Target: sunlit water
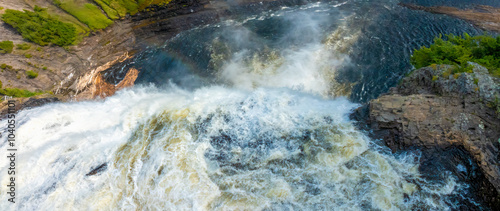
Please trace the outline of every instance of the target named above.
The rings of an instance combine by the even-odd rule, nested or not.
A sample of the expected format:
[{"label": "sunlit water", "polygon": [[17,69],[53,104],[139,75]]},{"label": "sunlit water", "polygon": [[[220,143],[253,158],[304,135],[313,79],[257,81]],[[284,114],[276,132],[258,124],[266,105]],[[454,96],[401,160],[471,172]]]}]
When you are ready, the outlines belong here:
[{"label": "sunlit water", "polygon": [[[425,181],[418,171],[418,156],[412,153],[395,156],[385,151],[352,125],[347,115],[358,106],[350,101],[377,95],[370,83],[382,87],[393,82],[364,78],[357,82],[342,78],[347,72],[363,65],[354,54],[367,35],[370,25],[352,25],[362,14],[357,8],[365,3],[349,2],[316,3],[227,20],[188,31],[167,42],[164,48],[151,49],[139,55],[125,67],[135,66],[142,71],[136,87],[120,91],[114,96],[98,101],[54,104],[22,111],[17,116],[17,188],[16,205],[0,200],[0,210],[140,210],[349,210],[372,209],[386,210],[433,209],[450,209],[456,205],[449,198],[466,187],[450,176],[439,182]],[[1,199],[6,199],[7,175],[1,173]],[[377,6],[393,10],[396,6],[390,1]],[[0,159],[1,172],[6,172],[8,164],[6,159]],[[2,137],[0,150],[6,151],[6,137]],[[396,75],[407,71],[403,68],[394,70]],[[406,67],[407,58],[398,64]]]}]

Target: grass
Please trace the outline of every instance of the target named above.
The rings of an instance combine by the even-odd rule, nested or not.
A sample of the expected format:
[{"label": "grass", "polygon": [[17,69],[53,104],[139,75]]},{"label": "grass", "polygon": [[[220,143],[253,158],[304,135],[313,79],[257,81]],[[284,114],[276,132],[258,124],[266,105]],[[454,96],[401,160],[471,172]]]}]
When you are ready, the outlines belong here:
[{"label": "grass", "polygon": [[102,13],[100,8],[95,5],[82,0],[54,0],[54,3],[59,7],[78,19],[78,20],[87,25],[90,29],[94,31],[106,28],[108,26],[114,22],[109,19]]},{"label": "grass", "polygon": [[446,40],[442,39],[442,37],[436,37],[433,44],[428,47],[423,46],[419,50],[415,50],[410,60],[416,69],[434,64],[446,64],[455,66],[450,73],[445,73],[446,77],[452,74],[467,72],[472,72],[472,66],[468,64],[469,61],[477,63],[487,68],[490,74],[495,77],[500,77],[500,36],[495,38],[495,37],[488,35],[481,35],[472,37],[465,33],[464,36],[446,35]]},{"label": "grass", "polygon": [[29,70],[31,71],[26,71],[26,74],[28,78],[33,79],[37,77],[38,77],[38,73],[34,71],[33,71]]},{"label": "grass", "polygon": [[[96,31],[107,27],[112,24],[114,20],[125,17],[128,14],[133,15],[151,5],[167,5],[172,0],[51,0],[55,5],[48,5],[48,8],[41,8],[35,5],[36,1],[32,1],[29,5],[34,6],[34,12],[28,11],[20,11],[7,9],[2,16],[2,20],[6,23],[12,26],[26,39],[43,46],[54,44],[60,46],[65,46],[77,44],[92,31]],[[4,50],[0,46],[0,52],[9,52]],[[35,50],[40,51],[39,47]]]},{"label": "grass", "polygon": [[15,97],[24,97],[22,98],[30,97],[46,93],[44,92],[39,91],[33,92],[23,89],[13,88],[3,88],[5,89],[0,89],[0,95]]},{"label": "grass", "polygon": [[147,7],[151,5],[160,5],[160,6],[168,4],[172,0],[94,0],[108,15],[111,19],[110,13],[115,16],[115,12],[120,17],[124,17],[128,14],[133,15],[143,10]]},{"label": "grass", "polygon": [[32,58],[32,55],[28,53],[24,54],[25,58]]},{"label": "grass", "polygon": [[100,6],[109,18],[113,20],[121,18],[118,12],[114,9],[109,6],[101,0],[94,0],[94,2]]},{"label": "grass", "polygon": [[0,42],[0,53],[11,53],[13,49],[13,45],[14,46],[12,41],[4,41]]},{"label": "grass", "polygon": [[72,24],[60,22],[56,17],[47,14],[46,9],[35,6],[34,12],[25,10],[24,12],[7,9],[5,13],[2,16],[2,20],[13,27],[26,39],[43,46],[50,44],[53,44],[63,46],[72,44],[76,38],[76,29]]},{"label": "grass", "polygon": [[16,45],[16,49],[25,50],[27,50],[31,48],[31,45],[27,43],[22,43],[24,44],[18,44]]}]

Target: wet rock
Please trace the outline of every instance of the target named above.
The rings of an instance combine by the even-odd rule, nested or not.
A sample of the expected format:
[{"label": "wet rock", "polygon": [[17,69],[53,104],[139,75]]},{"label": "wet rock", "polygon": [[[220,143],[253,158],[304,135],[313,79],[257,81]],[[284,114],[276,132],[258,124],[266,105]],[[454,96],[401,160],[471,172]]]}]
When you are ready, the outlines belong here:
[{"label": "wet rock", "polygon": [[[499,80],[488,75],[486,69],[474,63],[473,73],[451,74],[452,66],[444,65],[427,67],[416,70],[411,74],[402,80],[401,84],[393,88],[386,94],[371,101],[365,106],[357,110],[351,117],[359,120],[365,128],[372,131],[371,135],[375,138],[381,139],[394,153],[416,148],[427,153],[427,162],[431,165],[443,165],[442,169],[450,172],[462,181],[471,182],[470,191],[477,195],[489,207],[500,207],[500,176],[499,155],[500,119],[494,100],[500,95]],[[427,168],[427,172],[432,172],[428,166],[422,164],[421,168]],[[466,164],[469,156],[474,164]],[[474,165],[479,166],[474,174]],[[454,149],[456,153],[447,153]]]},{"label": "wet rock", "polygon": [[59,102],[60,100],[59,98],[48,95],[40,95],[42,96],[38,96],[29,98],[20,98],[6,99],[0,102],[0,119],[2,119],[6,118],[6,114],[9,112],[8,108],[9,104],[8,106],[9,101],[14,101],[13,105],[14,105],[13,109],[10,111],[16,113],[21,110],[26,109],[37,107],[50,103]]},{"label": "wet rock", "polygon": [[26,102],[22,104],[21,109],[28,108],[38,107],[44,105],[48,103],[58,102],[60,101],[58,98],[54,97],[51,97],[47,98],[41,98],[37,99],[33,98],[29,98]]},{"label": "wet rock", "polygon": [[84,176],[90,176],[95,175],[106,170],[107,170],[107,163],[104,163],[102,164],[97,167],[93,169],[88,173]]}]

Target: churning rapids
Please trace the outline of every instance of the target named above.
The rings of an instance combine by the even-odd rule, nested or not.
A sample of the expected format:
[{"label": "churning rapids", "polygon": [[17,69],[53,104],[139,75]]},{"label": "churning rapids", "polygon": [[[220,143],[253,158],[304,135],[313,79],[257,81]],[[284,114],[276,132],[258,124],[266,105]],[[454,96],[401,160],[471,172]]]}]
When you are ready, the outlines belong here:
[{"label": "churning rapids", "polygon": [[[20,210],[261,210],[348,210],[371,209],[389,210],[430,209],[448,209],[454,206],[450,196],[459,192],[465,186],[450,176],[439,182],[425,181],[418,171],[418,154],[393,155],[356,129],[347,115],[359,105],[351,102],[372,97],[366,93],[392,85],[408,68],[407,59],[399,59],[410,51],[400,54],[389,49],[376,53],[404,67],[385,74],[391,76],[378,81],[364,73],[364,77],[349,77],[365,81],[354,82],[342,77],[343,73],[371,65],[361,63],[352,53],[374,20],[359,18],[367,13],[355,4],[370,4],[354,1],[319,3],[280,9],[234,19],[184,32],[166,43],[165,47],[147,50],[130,63],[142,71],[136,86],[119,92],[114,96],[98,101],[53,104],[22,111],[17,116],[18,126],[17,135],[18,153],[16,182],[17,186],[16,204],[12,205],[5,200],[0,201],[0,211],[14,207]],[[1,195],[4,200],[9,179],[5,174],[9,164],[6,159],[0,159]],[[389,14],[396,6],[393,1],[378,5]],[[450,33],[439,24],[430,31]],[[403,44],[403,50],[428,42]],[[2,137],[0,150],[6,153],[6,137]],[[409,41],[411,36],[395,38],[395,43]],[[426,17],[421,24],[435,16],[414,12]],[[383,44],[384,37],[374,37]],[[466,23],[456,21],[455,26]]]}]

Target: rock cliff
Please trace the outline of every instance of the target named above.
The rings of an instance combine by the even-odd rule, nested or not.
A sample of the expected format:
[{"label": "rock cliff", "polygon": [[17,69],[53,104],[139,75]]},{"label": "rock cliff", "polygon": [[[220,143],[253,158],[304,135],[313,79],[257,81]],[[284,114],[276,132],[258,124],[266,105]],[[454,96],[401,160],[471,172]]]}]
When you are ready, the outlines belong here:
[{"label": "rock cliff", "polygon": [[[353,114],[354,118],[360,120],[361,126],[365,126],[373,138],[382,139],[385,144],[394,152],[405,150],[417,150],[423,152],[421,171],[428,173],[430,177],[435,176],[447,170],[460,179],[470,184],[470,192],[477,194],[476,198],[492,207],[500,207],[500,170],[499,166],[500,154],[500,107],[498,98],[500,98],[500,80],[489,75],[486,69],[474,63],[474,68],[472,73],[450,74],[454,67],[447,65],[435,65],[416,70],[402,80],[398,86],[390,89],[390,91],[360,108]],[[441,170],[435,167],[442,166]]]}]

